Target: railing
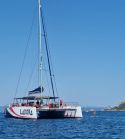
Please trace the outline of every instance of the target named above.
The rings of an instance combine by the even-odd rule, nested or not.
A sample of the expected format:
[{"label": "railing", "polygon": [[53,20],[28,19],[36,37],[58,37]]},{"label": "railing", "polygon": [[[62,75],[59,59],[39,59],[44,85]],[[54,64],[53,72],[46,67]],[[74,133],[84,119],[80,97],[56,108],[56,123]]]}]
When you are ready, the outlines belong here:
[{"label": "railing", "polygon": [[79,106],[79,103],[75,102],[63,102],[62,106],[75,106],[73,107]]}]

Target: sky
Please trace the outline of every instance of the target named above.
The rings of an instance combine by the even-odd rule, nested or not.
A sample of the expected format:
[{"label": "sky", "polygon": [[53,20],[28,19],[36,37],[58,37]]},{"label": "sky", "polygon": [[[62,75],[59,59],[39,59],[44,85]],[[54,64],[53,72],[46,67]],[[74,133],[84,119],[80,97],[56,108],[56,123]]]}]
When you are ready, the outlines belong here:
[{"label": "sky", "polygon": [[[48,37],[49,44],[57,86],[58,92],[63,101],[78,102],[83,106],[111,106],[118,105],[121,101],[125,100],[125,7],[125,0],[42,0],[43,9]],[[37,8],[37,0],[7,0],[9,1],[1,0],[0,3],[0,92],[0,105],[5,105],[10,103],[14,96],[16,88],[24,52],[27,42],[28,35],[32,21],[35,9]],[[34,24],[30,47],[27,61],[24,65],[28,67],[23,72],[17,96],[22,96],[28,80],[27,78],[30,74],[29,70],[33,62],[33,58],[36,56],[37,34],[36,32],[38,28]]]}]

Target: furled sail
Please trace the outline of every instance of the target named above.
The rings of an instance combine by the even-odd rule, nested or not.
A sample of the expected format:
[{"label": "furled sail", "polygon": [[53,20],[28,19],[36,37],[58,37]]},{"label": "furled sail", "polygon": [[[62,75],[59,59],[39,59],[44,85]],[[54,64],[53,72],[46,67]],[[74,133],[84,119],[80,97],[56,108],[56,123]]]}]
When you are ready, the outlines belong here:
[{"label": "furled sail", "polygon": [[[39,87],[31,91],[29,91],[29,95],[36,94],[40,94],[41,92],[41,87],[39,85]],[[44,89],[42,86],[42,91],[43,93]]]}]

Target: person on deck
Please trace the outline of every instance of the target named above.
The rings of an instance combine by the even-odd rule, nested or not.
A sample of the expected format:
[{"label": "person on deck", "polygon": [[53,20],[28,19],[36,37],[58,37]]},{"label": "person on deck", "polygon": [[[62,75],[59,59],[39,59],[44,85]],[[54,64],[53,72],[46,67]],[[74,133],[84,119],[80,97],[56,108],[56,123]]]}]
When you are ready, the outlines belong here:
[{"label": "person on deck", "polygon": [[61,99],[60,101],[60,105],[61,107],[63,103]]},{"label": "person on deck", "polygon": [[37,99],[36,106],[37,108],[40,107],[40,104],[38,100]]}]

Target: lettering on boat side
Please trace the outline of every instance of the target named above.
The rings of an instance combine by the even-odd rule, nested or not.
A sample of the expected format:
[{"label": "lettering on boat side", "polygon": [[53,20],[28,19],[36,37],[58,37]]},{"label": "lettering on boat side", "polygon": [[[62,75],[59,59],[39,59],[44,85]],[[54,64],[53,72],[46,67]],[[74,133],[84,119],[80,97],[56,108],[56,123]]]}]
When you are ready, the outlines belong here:
[{"label": "lettering on boat side", "polygon": [[24,110],[20,109],[20,114],[25,115],[33,115],[33,114],[32,110],[28,109],[22,109]]}]

